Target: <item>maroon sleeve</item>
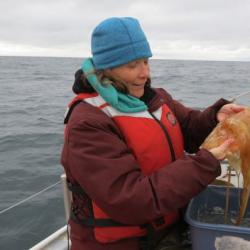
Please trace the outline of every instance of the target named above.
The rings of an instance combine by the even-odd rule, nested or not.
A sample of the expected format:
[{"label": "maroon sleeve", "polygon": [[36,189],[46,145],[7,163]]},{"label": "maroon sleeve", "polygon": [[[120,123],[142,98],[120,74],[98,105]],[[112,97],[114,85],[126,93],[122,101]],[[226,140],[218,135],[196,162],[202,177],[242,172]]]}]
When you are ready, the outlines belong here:
[{"label": "maroon sleeve", "polygon": [[[110,118],[100,111],[94,113],[92,110],[89,116],[88,111],[84,109],[84,105],[79,105],[78,109],[77,116],[73,116],[69,125],[62,156],[62,163],[72,178],[80,184],[86,192],[96,203],[101,208],[114,219],[123,223],[134,225],[142,224],[165,214],[170,211],[180,208],[187,204],[191,197],[196,195],[220,173],[220,164],[207,150],[201,150],[196,156],[186,156],[163,168],[148,176],[143,175],[134,156],[127,146],[115,125]],[[85,114],[83,119],[79,114]]]},{"label": "maroon sleeve", "polygon": [[217,124],[217,120],[216,115],[220,108],[224,105],[229,103],[227,100],[221,99],[216,102],[216,103],[202,111],[200,111],[188,108],[176,101],[174,101],[174,107],[175,113],[179,122],[180,122],[184,137],[185,144],[185,148],[187,152],[192,153],[197,151],[199,147],[208,135],[213,129]]},{"label": "maroon sleeve", "polygon": [[184,137],[185,149],[187,153],[193,153],[197,152],[200,146],[205,139],[217,124],[217,120],[216,115],[220,108],[224,105],[230,103],[230,102],[224,99],[220,99],[212,105],[203,111],[196,110],[185,106],[179,102],[175,100],[163,89],[158,89],[158,91],[164,98],[166,102],[175,114],[181,126],[182,132]]}]

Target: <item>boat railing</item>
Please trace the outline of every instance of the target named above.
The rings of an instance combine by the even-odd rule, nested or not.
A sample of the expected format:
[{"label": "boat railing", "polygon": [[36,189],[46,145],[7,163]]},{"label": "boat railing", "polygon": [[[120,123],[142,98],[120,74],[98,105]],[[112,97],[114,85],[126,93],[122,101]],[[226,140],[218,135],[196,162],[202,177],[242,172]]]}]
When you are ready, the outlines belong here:
[{"label": "boat railing", "polygon": [[[25,198],[7,207],[0,210],[1,222],[9,226],[7,227],[14,232],[22,229],[29,218],[29,226],[31,226],[30,231],[25,227],[21,238],[15,238],[14,234],[6,238],[1,242],[0,246],[6,246],[9,239],[11,242],[10,248],[19,245],[21,249],[25,248],[26,249],[38,250],[45,249],[69,249],[70,242],[69,239],[69,229],[67,225],[70,213],[70,206],[72,197],[67,185],[66,175],[62,173],[60,180]],[[61,219],[61,223],[55,218],[55,223],[62,225],[58,229],[50,233],[51,227],[48,231],[44,230],[44,222],[40,221],[46,213],[50,216],[55,216],[56,214],[54,207],[60,205],[60,218],[65,219],[65,223]],[[12,215],[18,212],[21,215],[19,220],[13,223],[13,217]],[[40,231],[46,237],[39,238]],[[41,230],[36,232],[36,228],[39,227],[39,222]],[[30,217],[26,218],[30,211],[31,212]],[[39,209],[37,210],[32,210],[32,207]],[[51,213],[46,211],[51,208]],[[0,235],[5,236],[4,231]],[[63,196],[61,195],[63,190]],[[55,228],[58,228],[56,225]]]},{"label": "boat railing", "polygon": [[61,176],[61,180],[63,191],[64,205],[65,209],[66,221],[68,221],[70,214],[71,202],[72,198],[72,194],[70,190],[68,188],[66,176],[66,174],[62,174]]},{"label": "boat railing", "polygon": [[[69,249],[70,243],[69,235],[70,231],[68,227],[68,225],[66,225],[37,244],[30,249],[31,250],[53,249],[57,249],[64,250]],[[63,193],[64,205],[65,210],[66,222],[68,221],[70,214],[71,202],[72,198],[72,194],[70,190],[68,188],[66,176],[67,175],[63,174],[61,176],[61,181]]]}]

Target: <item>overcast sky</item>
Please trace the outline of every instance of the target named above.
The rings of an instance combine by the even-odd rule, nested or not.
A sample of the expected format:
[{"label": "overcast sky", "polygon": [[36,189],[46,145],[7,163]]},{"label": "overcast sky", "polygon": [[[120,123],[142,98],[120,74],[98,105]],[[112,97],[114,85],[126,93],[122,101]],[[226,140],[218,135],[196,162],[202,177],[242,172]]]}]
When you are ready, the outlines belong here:
[{"label": "overcast sky", "polygon": [[250,0],[132,0],[107,0],[67,0],[0,0],[0,55],[50,56],[83,57],[90,56],[90,39],[92,30],[99,22],[108,17],[115,16],[132,16],[138,18],[148,38],[155,58],[176,59],[232,60],[250,61]]}]

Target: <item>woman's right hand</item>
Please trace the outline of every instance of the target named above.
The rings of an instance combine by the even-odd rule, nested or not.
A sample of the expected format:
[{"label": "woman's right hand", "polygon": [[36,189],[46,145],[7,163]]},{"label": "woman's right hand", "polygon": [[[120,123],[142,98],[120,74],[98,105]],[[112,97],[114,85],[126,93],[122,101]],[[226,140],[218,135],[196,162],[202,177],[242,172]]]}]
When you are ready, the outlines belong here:
[{"label": "woman's right hand", "polygon": [[219,146],[208,150],[209,152],[213,154],[214,157],[218,160],[224,160],[228,151],[229,147],[234,141],[234,139],[232,138],[230,138],[225,141]]}]

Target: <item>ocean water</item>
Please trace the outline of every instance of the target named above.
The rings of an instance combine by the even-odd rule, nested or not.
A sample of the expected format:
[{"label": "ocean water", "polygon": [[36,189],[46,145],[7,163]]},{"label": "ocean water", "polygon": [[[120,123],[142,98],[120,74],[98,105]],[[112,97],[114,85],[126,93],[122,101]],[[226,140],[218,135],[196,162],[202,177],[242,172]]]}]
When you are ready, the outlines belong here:
[{"label": "ocean water", "polygon": [[[27,249],[47,236],[65,224],[65,219],[61,188],[59,184],[47,191],[22,204],[4,212],[2,211],[51,185],[58,182],[63,171],[60,165],[60,156],[63,140],[63,118],[66,105],[74,95],[71,90],[75,72],[81,63],[82,59],[78,58],[11,57],[0,57],[0,168],[0,245],[0,249],[8,249],[18,250]],[[166,60],[150,60],[151,67],[152,85],[165,88],[178,100],[189,106],[197,108],[203,108],[211,104],[221,97],[229,99],[239,94],[250,90],[250,62],[230,62],[198,61]],[[250,95],[238,99],[238,102],[250,106]]]}]

